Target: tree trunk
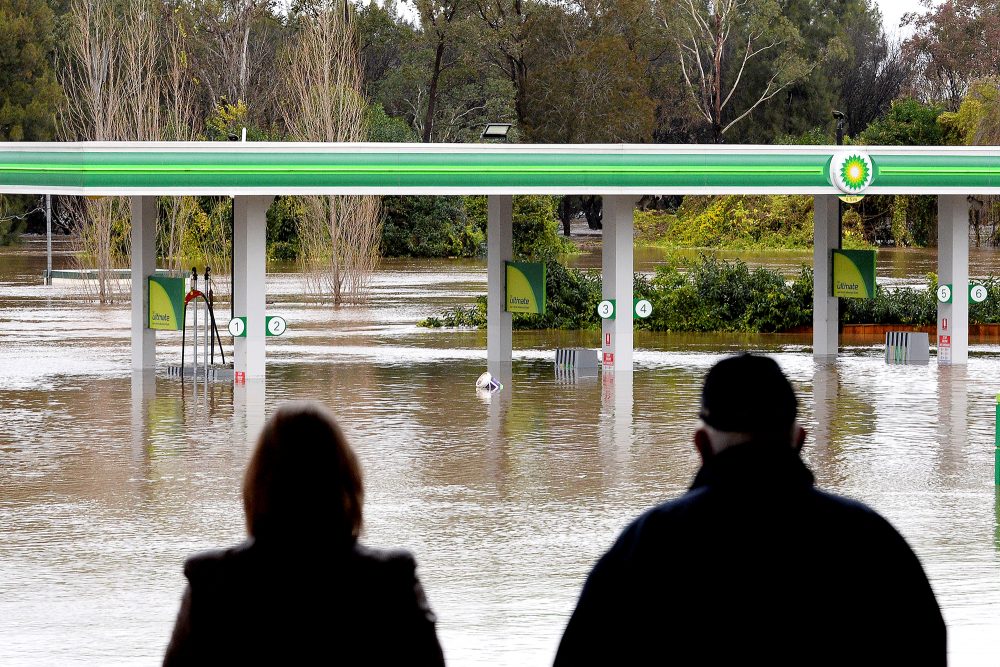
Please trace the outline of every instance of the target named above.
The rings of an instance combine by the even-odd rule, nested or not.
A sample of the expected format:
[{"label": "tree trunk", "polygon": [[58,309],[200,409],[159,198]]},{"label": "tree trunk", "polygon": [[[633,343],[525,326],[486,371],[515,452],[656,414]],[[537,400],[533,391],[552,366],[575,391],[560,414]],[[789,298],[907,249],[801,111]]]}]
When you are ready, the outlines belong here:
[{"label": "tree trunk", "polygon": [[714,73],[713,88],[713,137],[715,143],[722,143],[722,99],[721,95],[722,89],[722,55],[724,44],[722,26],[722,18],[716,9],[715,17],[715,34],[716,44],[713,68]]},{"label": "tree trunk", "polygon": [[441,66],[445,44],[443,35],[439,35],[435,56],[428,96],[428,104],[425,118],[423,136],[422,141],[428,144],[431,140],[436,102],[438,84],[441,71]]},{"label": "tree trunk", "polygon": [[569,238],[571,235],[571,223],[574,211],[570,200],[570,196],[563,196],[560,200],[557,211],[563,226],[564,236]]},{"label": "tree trunk", "polygon": [[590,196],[582,198],[582,208],[588,223],[589,228],[595,230],[603,228],[602,223],[603,211],[602,200],[600,196]]}]

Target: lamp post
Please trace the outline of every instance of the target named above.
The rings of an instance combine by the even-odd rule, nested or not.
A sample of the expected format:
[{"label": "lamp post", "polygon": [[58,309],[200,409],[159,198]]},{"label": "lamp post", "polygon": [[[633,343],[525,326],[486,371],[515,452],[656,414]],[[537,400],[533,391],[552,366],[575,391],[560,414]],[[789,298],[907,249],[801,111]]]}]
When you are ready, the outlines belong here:
[{"label": "lamp post", "polygon": [[[844,129],[846,122],[846,115],[842,112],[834,109],[831,114],[836,121],[836,142],[837,146],[843,145]],[[843,235],[842,222],[844,202],[842,197],[838,195],[837,228],[837,249],[842,248],[842,239]],[[844,309],[840,308],[838,299],[837,315],[838,323],[838,338],[843,333],[844,321]],[[831,273],[832,271],[832,261],[831,263]],[[832,278],[830,284],[833,284]]]},{"label": "lamp post", "polygon": [[[234,277],[235,269],[235,199],[231,196],[231,211],[230,220],[231,226],[230,279],[230,294],[231,320],[235,318],[235,301],[234,297],[235,293]],[[238,141],[237,135],[232,133],[228,135],[228,141]],[[244,142],[245,140],[245,127],[244,129]]]},{"label": "lamp post", "polygon": [[[836,146],[843,146],[844,130],[846,123],[846,114],[837,110],[832,111],[832,117],[836,120]],[[843,203],[842,199],[838,197],[838,214],[837,218],[838,226],[838,248],[842,243],[842,225]]]}]

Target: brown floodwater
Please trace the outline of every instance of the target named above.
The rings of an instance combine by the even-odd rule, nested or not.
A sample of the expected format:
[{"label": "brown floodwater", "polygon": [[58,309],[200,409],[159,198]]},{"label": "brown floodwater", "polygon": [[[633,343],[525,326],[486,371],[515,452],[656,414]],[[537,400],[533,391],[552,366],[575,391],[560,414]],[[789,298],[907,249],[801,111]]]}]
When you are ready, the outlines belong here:
[{"label": "brown floodwater", "polygon": [[[415,322],[485,290],[484,261],[397,261],[383,263],[366,305],[336,309],[307,300],[301,275],[275,272],[268,279],[269,312],[287,318],[288,333],[269,340],[267,385],[185,384],[167,376],[131,377],[128,304],[101,306],[86,300],[72,287],[40,285],[45,245],[33,241],[0,255],[0,665],[154,665],[162,658],[184,584],[180,566],[191,552],[233,544],[244,535],[238,485],[252,441],[265,418],[285,399],[320,399],[340,417],[364,464],[367,491],[364,542],[411,549],[439,622],[439,634],[450,665],[548,665],[585,575],[631,516],[686,489],[699,463],[690,442],[701,379],[710,365],[727,353],[748,348],[772,353],[796,385],[809,438],[805,455],[822,487],[862,500],[880,511],[901,531],[923,561],[948,623],[952,665],[993,665],[1000,654],[1000,503],[993,481],[995,397],[1000,390],[1000,344],[975,345],[967,368],[885,365],[879,345],[850,346],[834,365],[813,362],[808,337],[638,334],[633,382],[561,375],[553,371],[552,348],[567,345],[598,346],[597,332],[515,332],[512,382],[486,402],[472,388],[485,363],[484,332],[420,329]],[[880,269],[888,278],[919,280],[934,254],[905,255],[907,269]],[[157,355],[161,365],[180,357],[180,336],[160,335]],[[636,268],[649,271],[662,257],[643,257]],[[990,267],[994,254],[982,254],[972,265]],[[65,249],[56,256],[56,269],[70,263]]]}]

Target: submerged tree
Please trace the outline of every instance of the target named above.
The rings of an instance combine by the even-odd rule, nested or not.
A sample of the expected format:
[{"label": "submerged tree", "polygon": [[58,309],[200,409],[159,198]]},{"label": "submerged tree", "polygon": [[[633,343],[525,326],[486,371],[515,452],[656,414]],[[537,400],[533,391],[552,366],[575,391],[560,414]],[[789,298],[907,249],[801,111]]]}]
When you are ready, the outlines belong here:
[{"label": "submerged tree", "polygon": [[[161,106],[162,81],[158,73],[158,59],[161,53],[157,7],[151,2],[135,1],[124,6],[112,0],[71,0],[68,18],[68,34],[61,56],[61,67],[57,68],[66,97],[58,128],[60,138],[69,141],[118,141],[155,140],[161,138],[162,123]],[[103,303],[124,296],[122,287],[114,277],[113,269],[126,263],[130,244],[130,213],[127,199],[122,197],[74,199],[73,219],[79,233],[81,263],[87,268],[96,268],[96,296]]]},{"label": "submerged tree", "polygon": [[[347,6],[335,0],[314,3],[302,14],[299,34],[286,59],[286,92],[285,121],[292,137],[300,141],[355,142],[366,140],[365,101],[362,92],[362,70],[353,16]],[[304,214],[300,222],[301,259],[316,281],[315,287],[333,294],[335,304],[361,297],[377,262],[381,222],[379,200],[376,196],[305,196]]]}]

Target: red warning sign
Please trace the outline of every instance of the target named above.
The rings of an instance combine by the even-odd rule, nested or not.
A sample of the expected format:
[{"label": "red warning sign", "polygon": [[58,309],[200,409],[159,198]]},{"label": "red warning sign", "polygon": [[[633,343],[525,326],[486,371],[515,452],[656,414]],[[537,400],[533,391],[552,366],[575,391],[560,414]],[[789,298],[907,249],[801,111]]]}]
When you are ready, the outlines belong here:
[{"label": "red warning sign", "polygon": [[245,372],[234,372],[234,384],[245,384]]},{"label": "red warning sign", "polygon": [[603,364],[607,366],[614,366],[614,353],[610,352],[603,352]]},{"label": "red warning sign", "polygon": [[951,346],[951,339],[950,335],[940,335],[939,338],[939,346]]}]

